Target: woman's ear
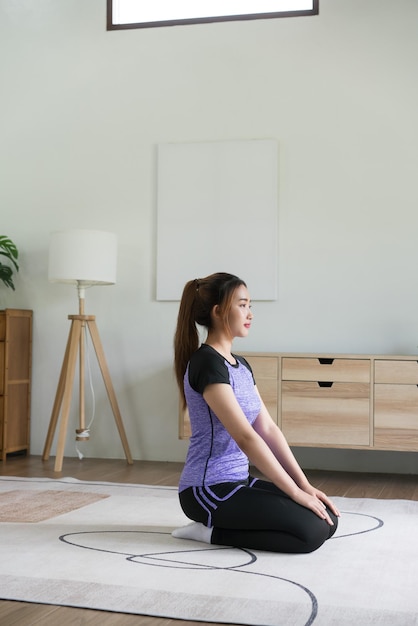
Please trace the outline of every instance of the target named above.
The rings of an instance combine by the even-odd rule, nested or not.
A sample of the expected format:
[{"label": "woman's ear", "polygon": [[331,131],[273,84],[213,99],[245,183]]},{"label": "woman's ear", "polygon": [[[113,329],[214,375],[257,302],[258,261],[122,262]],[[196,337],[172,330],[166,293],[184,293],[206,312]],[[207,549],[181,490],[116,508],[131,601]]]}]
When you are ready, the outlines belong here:
[{"label": "woman's ear", "polygon": [[219,319],[220,315],[220,308],[218,304],[213,306],[211,313],[211,317],[214,319]]}]

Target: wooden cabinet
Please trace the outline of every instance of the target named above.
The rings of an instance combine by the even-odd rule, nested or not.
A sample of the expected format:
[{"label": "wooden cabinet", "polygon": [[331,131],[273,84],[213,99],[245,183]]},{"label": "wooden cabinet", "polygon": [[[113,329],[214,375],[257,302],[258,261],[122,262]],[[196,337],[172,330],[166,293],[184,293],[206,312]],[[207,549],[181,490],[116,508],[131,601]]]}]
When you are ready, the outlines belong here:
[{"label": "wooden cabinet", "polygon": [[284,434],[291,445],[300,446],[343,446],[357,447],[370,445],[370,359],[359,359],[316,357],[282,357],[282,367],[280,403],[281,426]]},{"label": "wooden cabinet", "polygon": [[[326,354],[250,353],[241,353],[251,365],[260,392],[273,420],[281,427],[290,445],[300,446],[407,451],[418,451],[418,356]],[[187,416],[182,415],[180,422],[188,427]],[[190,432],[188,428],[183,428],[183,437],[188,436]]]},{"label": "wooden cabinet", "polygon": [[418,360],[411,360],[385,359],[375,359],[374,382],[374,430],[375,436],[374,441],[375,447],[380,449],[399,450],[409,450],[414,451],[418,450]]},{"label": "wooden cabinet", "polygon": [[16,309],[8,309],[0,311],[0,450],[1,458],[4,462],[8,453],[22,451],[29,452],[30,430],[31,367],[32,357],[32,311]]},{"label": "wooden cabinet", "polygon": [[256,382],[262,398],[273,419],[277,424],[278,416],[278,394],[279,372],[279,362],[276,356],[261,356],[251,356],[251,365]]}]

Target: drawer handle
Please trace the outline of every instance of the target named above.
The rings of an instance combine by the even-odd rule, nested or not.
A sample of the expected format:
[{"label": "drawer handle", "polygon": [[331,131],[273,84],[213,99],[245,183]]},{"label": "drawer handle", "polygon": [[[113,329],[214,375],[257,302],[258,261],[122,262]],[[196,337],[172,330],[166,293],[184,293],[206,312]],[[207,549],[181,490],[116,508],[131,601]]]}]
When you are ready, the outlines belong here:
[{"label": "drawer handle", "polygon": [[334,360],[333,358],[318,358],[320,364],[323,365],[332,365]]},{"label": "drawer handle", "polygon": [[334,382],[324,381],[319,381],[317,382],[318,386],[323,387],[328,387],[328,388],[332,387],[333,383]]}]

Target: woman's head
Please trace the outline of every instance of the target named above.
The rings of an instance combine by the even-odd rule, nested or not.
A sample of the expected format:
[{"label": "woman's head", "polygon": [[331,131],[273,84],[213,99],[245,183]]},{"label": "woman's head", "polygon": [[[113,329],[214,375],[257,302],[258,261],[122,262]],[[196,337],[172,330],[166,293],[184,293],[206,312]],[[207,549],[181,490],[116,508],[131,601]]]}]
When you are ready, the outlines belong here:
[{"label": "woman's head", "polygon": [[[209,330],[212,328],[213,320],[212,316],[214,308],[218,307],[219,318],[223,321],[226,327],[228,322],[228,317],[231,307],[233,296],[237,288],[242,285],[246,286],[243,280],[234,275],[226,273],[216,273],[207,277],[191,281],[191,292],[193,301],[192,306],[192,314],[195,323],[204,327]],[[183,295],[185,295],[190,283],[187,283],[184,290]]]},{"label": "woman's head", "polygon": [[213,311],[217,306],[218,318],[228,332],[228,319],[235,291],[240,285],[247,286],[244,281],[232,274],[220,272],[212,274],[203,278],[197,278],[186,283],[183,292],[180,305],[174,342],[175,354],[175,368],[177,380],[181,391],[183,387],[183,378],[190,356],[199,346],[199,336],[196,324],[205,327],[209,332],[213,325]]}]

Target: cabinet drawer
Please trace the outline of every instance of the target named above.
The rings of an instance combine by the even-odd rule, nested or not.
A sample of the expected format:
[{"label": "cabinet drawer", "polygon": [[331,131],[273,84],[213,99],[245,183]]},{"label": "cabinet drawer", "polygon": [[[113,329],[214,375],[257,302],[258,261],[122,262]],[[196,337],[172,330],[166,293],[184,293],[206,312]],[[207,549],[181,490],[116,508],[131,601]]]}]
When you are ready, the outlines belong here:
[{"label": "cabinet drawer", "polygon": [[334,383],[330,386],[321,386],[316,382],[284,382],[282,386],[281,413],[282,430],[291,445],[312,446],[340,446],[347,447],[354,446],[358,447],[370,445],[370,385],[363,383]]},{"label": "cabinet drawer", "polygon": [[0,396],[0,451],[4,450],[3,449],[3,440],[4,420],[4,398]]},{"label": "cabinet drawer", "polygon": [[278,378],[278,357],[260,356],[255,356],[247,355],[243,354],[243,357],[247,360],[251,367],[253,371],[256,382],[258,378],[269,378],[277,380]]},{"label": "cabinet drawer", "polygon": [[376,448],[392,450],[418,450],[418,389],[417,385],[399,384],[379,384],[375,386],[374,413],[374,444]]},{"label": "cabinet drawer", "polygon": [[0,311],[0,341],[4,341],[5,340],[6,332],[6,315],[4,311]]},{"label": "cabinet drawer", "polygon": [[418,361],[414,360],[375,360],[375,383],[404,384],[418,384]]},{"label": "cabinet drawer", "polygon": [[5,370],[5,342],[0,340],[0,395],[1,397],[4,393]]},{"label": "cabinet drawer", "polygon": [[366,383],[370,382],[370,359],[362,359],[328,358],[325,357],[313,358],[304,358],[284,357],[282,364],[282,380],[305,381],[355,382],[362,383]]}]

